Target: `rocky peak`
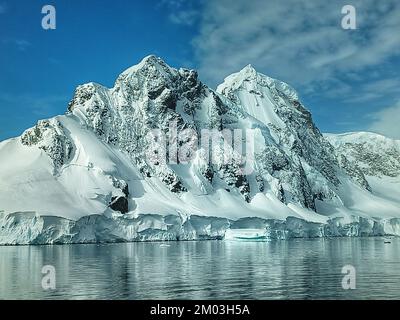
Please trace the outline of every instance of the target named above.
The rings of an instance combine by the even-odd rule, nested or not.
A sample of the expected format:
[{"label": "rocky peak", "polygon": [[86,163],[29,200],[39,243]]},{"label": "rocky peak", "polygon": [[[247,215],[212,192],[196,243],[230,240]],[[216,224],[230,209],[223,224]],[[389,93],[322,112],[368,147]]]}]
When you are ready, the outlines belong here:
[{"label": "rocky peak", "polygon": [[396,177],[400,176],[400,141],[391,139],[378,134],[367,132],[359,132],[355,133],[333,134],[326,134],[325,136],[330,143],[334,146],[338,158],[344,158],[366,176],[389,177]]},{"label": "rocky peak", "polygon": [[242,89],[243,90],[252,93],[256,93],[260,95],[264,88],[268,89],[272,94],[276,94],[287,97],[289,99],[294,100],[298,100],[298,94],[291,86],[284,82],[277,80],[259,72],[250,64],[241,69],[239,72],[232,74],[225,78],[224,82],[217,87],[217,92],[227,95],[229,91]]},{"label": "rocky peak", "polygon": [[154,80],[161,81],[159,80],[170,81],[174,80],[177,76],[177,70],[167,65],[162,59],[157,57],[153,55],[150,55],[142,59],[140,63],[129,68],[120,74],[116,81],[116,87],[120,82],[124,82],[126,80],[141,80],[142,82]]},{"label": "rocky peak", "polygon": [[[335,185],[340,184],[335,172],[337,161],[333,155],[332,148],[325,140],[313,121],[311,114],[301,103],[295,90],[285,83],[274,79],[256,71],[252,66],[248,65],[240,71],[227,77],[217,89],[219,93],[235,103],[242,110],[268,127],[276,144],[280,146],[278,150],[269,145],[263,156],[269,155],[272,161],[284,157],[289,164],[297,164],[297,169],[290,168],[289,171],[302,170],[299,166],[305,167],[310,166],[306,171],[314,170],[321,174],[322,178]],[[309,181],[302,182],[303,187],[310,183],[310,188],[314,189],[313,194],[317,188],[310,176]]]},{"label": "rocky peak", "polygon": [[248,81],[255,80],[257,79],[258,73],[254,67],[250,64],[249,64],[246,66],[241,70],[237,73],[237,76],[242,79]]}]

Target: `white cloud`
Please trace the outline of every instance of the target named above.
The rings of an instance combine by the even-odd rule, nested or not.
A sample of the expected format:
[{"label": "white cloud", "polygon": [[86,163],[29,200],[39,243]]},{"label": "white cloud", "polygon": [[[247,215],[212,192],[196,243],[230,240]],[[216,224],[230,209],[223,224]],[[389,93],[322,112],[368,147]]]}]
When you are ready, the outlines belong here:
[{"label": "white cloud", "polygon": [[0,3],[0,14],[2,14],[6,13],[6,5],[4,3]]},{"label": "white cloud", "polygon": [[193,25],[196,21],[198,17],[198,11],[194,10],[185,10],[181,11],[178,11],[170,14],[169,17],[170,21],[176,24],[189,25]]},{"label": "white cloud", "polygon": [[185,5],[186,0],[162,0],[160,3],[161,6],[165,6],[176,9],[183,8],[181,7]]},{"label": "white cloud", "polygon": [[13,39],[7,38],[9,39],[3,39],[2,42],[3,44],[10,45],[10,44],[16,46],[16,48],[20,51],[24,51],[29,47],[32,45],[28,40],[22,39]]},{"label": "white cloud", "polygon": [[40,96],[29,94],[21,94],[17,97],[11,93],[0,92],[0,104],[4,106],[10,106],[12,107],[17,106],[21,108],[27,107],[32,114],[36,116],[43,117],[48,117],[56,114],[55,110],[61,105],[65,105],[65,109],[70,97],[62,95],[54,95]]},{"label": "white cloud", "polygon": [[193,44],[199,65],[200,75],[205,81],[215,85],[227,75],[250,63],[260,71],[288,82],[295,86],[304,90],[313,90],[313,86],[320,86],[322,82],[336,82],[336,78],[344,77],[349,73],[356,73],[378,65],[400,52],[400,38],[397,33],[400,28],[400,2],[396,0],[381,1],[365,0],[353,0],[352,4],[357,9],[357,30],[345,30],[341,28],[341,9],[345,2],[329,1],[291,0],[287,1],[263,0],[210,0],[203,8],[200,33],[194,40]]},{"label": "white cloud", "polygon": [[385,79],[380,79],[367,82],[363,83],[358,90],[353,90],[347,94],[347,96],[343,101],[347,103],[352,103],[371,102],[374,100],[382,99],[389,96],[393,96],[400,97],[400,78],[387,78]]},{"label": "white cloud", "polygon": [[31,47],[31,43],[29,41],[22,39],[15,39],[14,42],[18,49],[18,50],[23,51],[25,51],[30,45]]},{"label": "white cloud", "polygon": [[189,26],[193,25],[198,20],[200,12],[198,6],[202,7],[202,1],[196,0],[163,0],[160,2],[160,6],[166,9],[171,12],[168,14],[168,18],[172,23],[177,24]]},{"label": "white cloud", "polygon": [[394,106],[384,109],[370,116],[373,120],[371,126],[370,124],[369,130],[375,132],[379,133],[391,138],[400,139],[400,100]]}]

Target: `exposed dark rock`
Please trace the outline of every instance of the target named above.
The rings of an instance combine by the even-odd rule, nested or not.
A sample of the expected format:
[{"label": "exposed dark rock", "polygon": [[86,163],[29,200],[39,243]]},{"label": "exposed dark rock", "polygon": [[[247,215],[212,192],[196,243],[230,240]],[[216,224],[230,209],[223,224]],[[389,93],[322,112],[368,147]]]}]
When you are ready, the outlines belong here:
[{"label": "exposed dark rock", "polygon": [[260,192],[264,192],[265,188],[265,185],[264,180],[261,175],[256,175],[256,179],[255,177],[258,187],[258,188]]},{"label": "exposed dark rock", "polygon": [[114,196],[111,198],[111,202],[109,206],[109,207],[115,211],[118,211],[124,214],[128,212],[129,211],[128,204],[128,200],[126,197],[122,196],[116,197],[118,196]]},{"label": "exposed dark rock", "polygon": [[161,176],[162,181],[168,186],[171,191],[172,192],[177,193],[182,192],[186,192],[187,190],[177,176],[171,173],[167,174],[165,174]]},{"label": "exposed dark rock", "polygon": [[160,87],[153,90],[154,91],[149,91],[148,94],[149,98],[153,100],[160,96],[163,91],[164,91],[165,87],[166,86],[160,86]]},{"label": "exposed dark rock", "polygon": [[123,187],[122,191],[125,195],[127,198],[129,195],[129,185],[127,184]]},{"label": "exposed dark rock", "polygon": [[214,172],[212,168],[213,167],[208,166],[204,171],[202,174],[211,184],[213,179],[214,175]]},{"label": "exposed dark rock", "polygon": [[32,146],[34,145],[45,152],[53,162],[54,170],[54,174],[57,174],[58,170],[71,159],[74,149],[73,143],[65,133],[62,125],[58,120],[53,119],[49,120],[40,120],[35,127],[32,128],[25,131],[21,137],[21,144],[28,146]]}]

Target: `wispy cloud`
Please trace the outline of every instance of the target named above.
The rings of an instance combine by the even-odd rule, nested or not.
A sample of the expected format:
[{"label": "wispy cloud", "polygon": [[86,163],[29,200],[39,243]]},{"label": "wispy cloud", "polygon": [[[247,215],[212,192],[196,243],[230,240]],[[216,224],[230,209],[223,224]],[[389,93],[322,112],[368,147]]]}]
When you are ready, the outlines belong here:
[{"label": "wispy cloud", "polygon": [[371,115],[372,122],[368,129],[371,131],[379,133],[391,138],[400,139],[400,125],[399,127],[400,119],[400,99],[394,106],[386,108],[382,110]]},{"label": "wispy cloud", "polygon": [[18,50],[23,51],[25,51],[27,48],[31,46],[31,43],[28,41],[24,39],[18,39],[14,40],[15,45],[17,46]]},{"label": "wispy cloud", "polygon": [[347,103],[351,103],[372,102],[376,100],[384,98],[388,96],[395,96],[400,97],[400,78],[388,78],[384,79],[380,79],[364,83],[356,90],[354,90],[350,93],[347,93],[346,97],[343,101]]},{"label": "wispy cloud", "polygon": [[341,28],[341,9],[345,2],[329,1],[292,0],[285,1],[243,0],[211,0],[203,8],[200,33],[193,44],[200,67],[201,76],[207,81],[216,84],[225,76],[250,63],[263,72],[286,81],[297,87],[312,91],[314,86],[319,86],[323,82],[330,83],[350,73],[354,73],[374,67],[400,52],[400,38],[395,30],[400,30],[400,2],[396,0],[381,1],[365,0],[355,0],[351,3],[357,8],[357,30],[345,30]]},{"label": "wispy cloud", "polygon": [[4,3],[0,3],[0,14],[2,14],[6,13],[7,9],[6,4]]},{"label": "wispy cloud", "polygon": [[29,47],[33,44],[27,40],[23,39],[3,39],[2,42],[3,44],[8,45],[12,45],[16,47],[19,51],[26,51],[28,47]]},{"label": "wispy cloud", "polygon": [[42,95],[31,93],[19,92],[18,94],[14,94],[7,92],[0,92],[0,141],[20,134],[29,127],[35,124],[38,119],[47,119],[62,113],[66,111],[68,101],[71,97],[53,94]]},{"label": "wispy cloud", "polygon": [[166,8],[169,12],[168,17],[169,21],[175,24],[182,25],[191,26],[195,24],[199,20],[200,16],[200,8],[202,4],[202,1],[196,0],[162,0],[160,7]]},{"label": "wispy cloud", "polygon": [[174,23],[176,24],[187,25],[193,25],[197,20],[199,16],[199,12],[195,10],[183,10],[185,11],[180,11],[172,13],[169,16],[169,20]]},{"label": "wispy cloud", "polygon": [[55,115],[59,111],[60,105],[64,105],[66,110],[67,101],[71,97],[67,97],[62,95],[51,95],[41,96],[29,94],[21,94],[17,96],[8,93],[0,93],[0,105],[5,108],[7,107],[28,108],[29,112],[38,117],[47,117]]}]

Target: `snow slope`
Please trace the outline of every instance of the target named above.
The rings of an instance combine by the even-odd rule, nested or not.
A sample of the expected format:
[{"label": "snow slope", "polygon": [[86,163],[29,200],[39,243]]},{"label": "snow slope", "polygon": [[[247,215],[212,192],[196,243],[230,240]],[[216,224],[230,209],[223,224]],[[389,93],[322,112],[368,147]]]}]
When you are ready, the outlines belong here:
[{"label": "snow slope", "polygon": [[[366,194],[358,189],[353,189],[343,185],[343,192],[342,197],[345,201],[346,206],[354,211],[368,213],[370,217],[372,211],[374,217],[384,218],[400,211],[399,201],[400,197],[400,141],[391,139],[378,134],[367,132],[357,132],[341,134],[326,134],[325,136],[330,143],[335,147],[335,151],[340,163],[348,174],[352,176],[357,180],[359,174],[364,175],[367,188],[370,192]],[[349,170],[349,164],[353,169]]]},{"label": "snow slope", "polygon": [[[399,142],[371,134],[333,135],[323,136],[313,122],[311,115],[300,102],[297,94],[289,85],[261,74],[250,66],[230,76],[214,91],[202,83],[194,70],[174,69],[155,56],[149,56],[117,77],[113,89],[94,83],[83,84],[77,88],[65,115],[42,121],[21,136],[0,143],[0,244],[97,242],[146,240],[209,239],[224,238],[226,230],[245,229],[264,230],[267,238],[282,239],[293,237],[344,236],[400,234]],[[192,139],[196,134],[200,137],[203,129],[249,131],[254,137],[254,154],[247,163],[249,172],[243,171],[242,156],[236,157],[229,164],[225,163],[221,148],[214,144],[215,160],[207,159],[205,147]],[[188,147],[189,161],[159,161],[160,146],[147,135],[155,129],[168,133],[170,146]],[[388,161],[386,165],[371,164],[372,152]],[[171,123],[176,124],[179,134],[172,140]],[[361,140],[369,141],[374,147],[360,148]],[[387,154],[379,154],[384,144]],[[235,155],[231,145],[227,150]]]}]

